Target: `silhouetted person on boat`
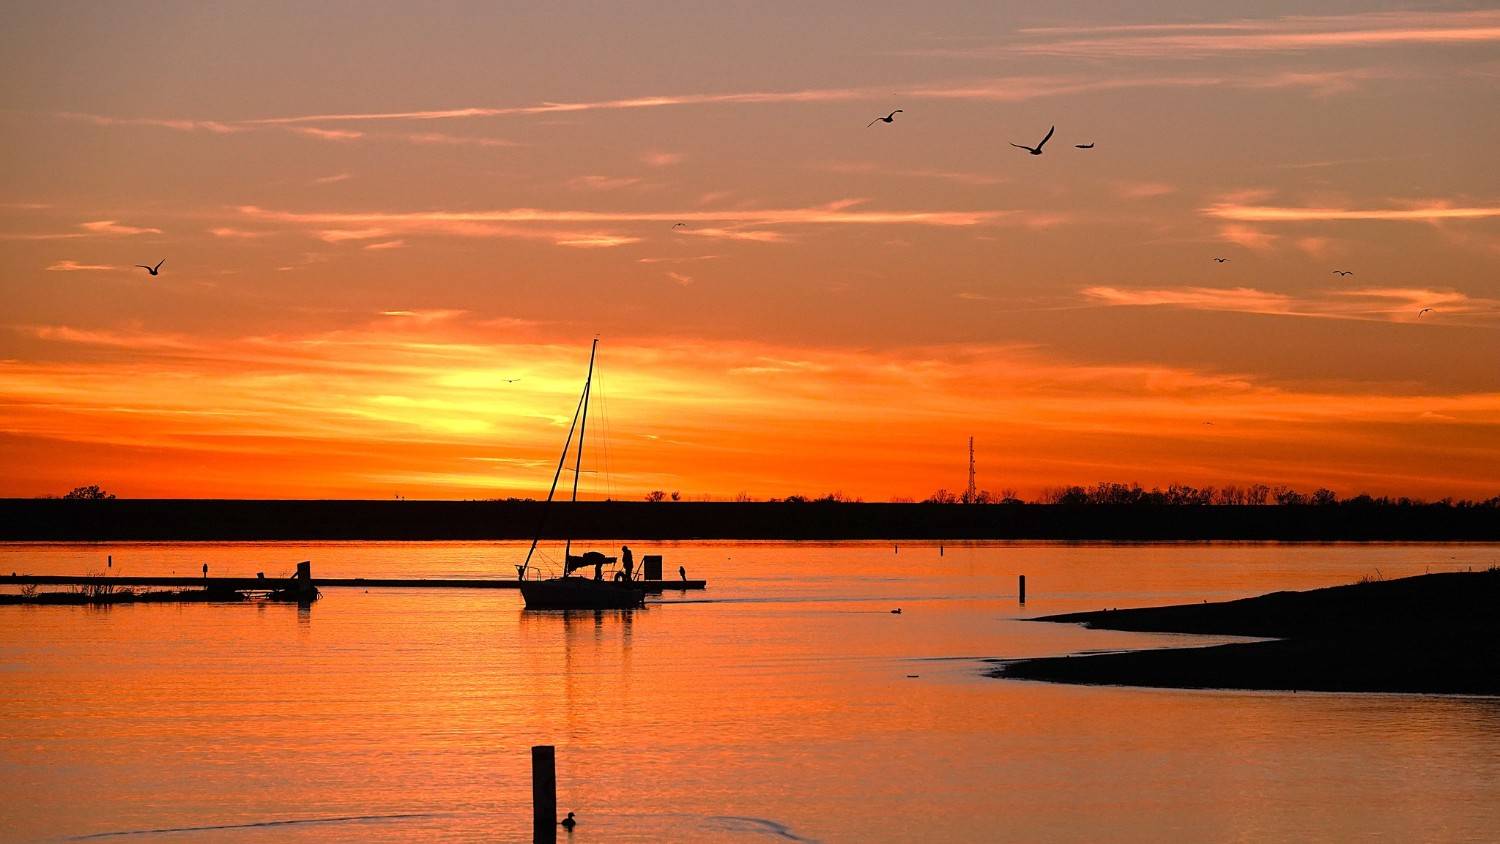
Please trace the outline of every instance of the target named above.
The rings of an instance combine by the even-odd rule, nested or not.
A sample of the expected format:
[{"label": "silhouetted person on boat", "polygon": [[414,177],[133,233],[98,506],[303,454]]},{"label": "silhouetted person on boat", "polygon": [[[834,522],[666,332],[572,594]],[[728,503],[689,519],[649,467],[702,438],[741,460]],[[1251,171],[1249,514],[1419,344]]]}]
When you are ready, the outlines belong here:
[{"label": "silhouetted person on boat", "polygon": [[202,566],[202,571],[204,579],[206,579],[208,575],[208,564],[204,563]]},{"label": "silhouetted person on boat", "polygon": [[685,571],[685,567],[680,565],[679,568],[679,574],[682,580],[685,581],[687,580]]},{"label": "silhouetted person on boat", "polygon": [[631,549],[627,546],[622,546],[621,550],[622,554],[622,565],[625,577],[624,579],[628,582],[632,580],[633,570],[633,555]]}]

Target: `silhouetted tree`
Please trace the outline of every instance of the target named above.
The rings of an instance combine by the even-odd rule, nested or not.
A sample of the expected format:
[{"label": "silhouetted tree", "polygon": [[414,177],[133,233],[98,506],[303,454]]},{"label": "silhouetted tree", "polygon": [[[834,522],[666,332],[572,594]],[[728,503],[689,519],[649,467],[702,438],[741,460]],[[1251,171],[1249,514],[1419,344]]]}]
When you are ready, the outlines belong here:
[{"label": "silhouetted tree", "polygon": [[1264,484],[1254,484],[1246,488],[1245,493],[1245,503],[1251,505],[1260,506],[1266,504],[1270,493],[1270,488]]},{"label": "silhouetted tree", "polygon": [[680,491],[673,491],[670,496],[672,501],[676,502],[681,500],[681,495]]},{"label": "silhouetted tree", "polygon": [[1318,488],[1311,496],[1309,500],[1310,504],[1318,506],[1330,506],[1338,503],[1338,497],[1332,490],[1325,488]]},{"label": "silhouetted tree", "polygon": [[923,503],[934,504],[954,504],[959,502],[958,496],[944,488],[940,488],[927,498]]},{"label": "silhouetted tree", "polygon": [[649,502],[660,502],[664,500],[666,496],[665,490],[653,490],[645,495],[645,500]]},{"label": "silhouetted tree", "polygon": [[64,495],[63,499],[80,500],[103,500],[114,499],[116,496],[97,485],[78,486]]}]

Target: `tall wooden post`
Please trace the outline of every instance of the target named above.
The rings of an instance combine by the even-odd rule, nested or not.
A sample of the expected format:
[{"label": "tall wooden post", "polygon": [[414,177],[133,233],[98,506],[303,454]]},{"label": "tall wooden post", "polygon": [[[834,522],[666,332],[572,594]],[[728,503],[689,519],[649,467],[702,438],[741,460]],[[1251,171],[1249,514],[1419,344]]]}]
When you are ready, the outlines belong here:
[{"label": "tall wooden post", "polygon": [[554,745],[532,746],[533,839],[536,844],[552,844],[556,841],[557,829],[555,754]]},{"label": "tall wooden post", "polygon": [[1026,603],[1026,577],[1023,573],[1019,578],[1018,592],[1019,596],[1019,603],[1023,605]]}]

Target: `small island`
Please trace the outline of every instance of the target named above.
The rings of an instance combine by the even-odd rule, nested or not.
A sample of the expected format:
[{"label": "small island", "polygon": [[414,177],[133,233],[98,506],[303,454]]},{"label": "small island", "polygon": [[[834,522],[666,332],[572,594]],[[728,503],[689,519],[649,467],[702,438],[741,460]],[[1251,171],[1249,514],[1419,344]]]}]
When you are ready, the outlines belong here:
[{"label": "small island", "polygon": [[1432,574],[1392,580],[1364,580],[1356,584],[1299,592],[1280,592],[1236,601],[1076,613],[1039,617],[1034,621],[1081,624],[1098,629],[1255,637],[1270,641],[1002,661],[990,676],[1071,683],[1186,688],[1471,694],[1500,694],[1500,567],[1484,571]]}]

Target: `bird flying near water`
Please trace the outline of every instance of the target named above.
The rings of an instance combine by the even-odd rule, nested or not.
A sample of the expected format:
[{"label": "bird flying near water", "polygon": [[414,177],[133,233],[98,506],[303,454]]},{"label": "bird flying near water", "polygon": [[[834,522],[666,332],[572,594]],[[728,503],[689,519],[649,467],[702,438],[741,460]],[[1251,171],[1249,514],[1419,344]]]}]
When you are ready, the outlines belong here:
[{"label": "bird flying near water", "polygon": [[153,267],[145,265],[134,265],[137,267],[147,270],[151,276],[158,276],[160,268],[164,262],[165,258]]},{"label": "bird flying near water", "polygon": [[894,115],[897,113],[903,113],[903,109],[896,109],[888,115],[884,117],[878,117],[874,119],[867,124],[867,128],[874,125],[874,123],[879,122],[890,124],[894,122]]},{"label": "bird flying near water", "polygon": [[1333,270],[1333,273],[1342,276],[1348,276],[1355,274],[1351,271]]},{"label": "bird flying near water", "polygon": [[1080,149],[1093,149],[1095,145],[1094,142],[1091,142],[1086,144],[1074,144],[1075,148]]},{"label": "bird flying near water", "polygon": [[1420,319],[1424,313],[1435,310],[1429,307],[1421,309],[1418,313],[1418,319]]},{"label": "bird flying near water", "polygon": [[1026,150],[1033,155],[1041,155],[1043,152],[1043,147],[1052,136],[1055,131],[1055,126],[1052,126],[1044,138],[1034,147],[1011,143],[1011,146]]},{"label": "bird flying near water", "polygon": [[1224,263],[1229,261],[1230,259],[1223,257],[1213,257],[1212,260],[1217,263]]}]

